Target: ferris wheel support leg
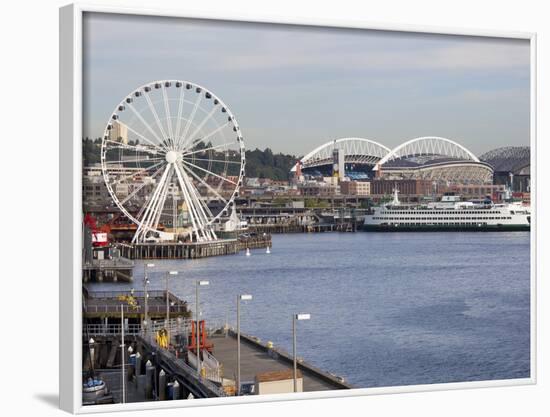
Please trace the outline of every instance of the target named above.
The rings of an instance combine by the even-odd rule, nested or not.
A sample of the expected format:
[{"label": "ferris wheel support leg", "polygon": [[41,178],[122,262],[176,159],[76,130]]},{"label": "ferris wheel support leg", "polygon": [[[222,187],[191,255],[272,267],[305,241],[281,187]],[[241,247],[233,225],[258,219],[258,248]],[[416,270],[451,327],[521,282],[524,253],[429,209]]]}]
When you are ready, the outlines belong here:
[{"label": "ferris wheel support leg", "polygon": [[200,216],[201,220],[206,236],[208,240],[213,240],[215,239],[212,233],[207,214],[203,208],[203,204],[204,204],[198,195],[198,192],[194,186],[191,180],[184,170],[180,170],[182,176],[186,182],[189,186],[189,190],[192,198],[193,198],[198,209],[198,213]]},{"label": "ferris wheel support leg", "polygon": [[157,186],[153,195],[146,208],[145,213],[139,226],[135,237],[137,240],[141,240],[142,237],[145,237],[145,233],[149,230],[149,225],[152,211],[157,204],[158,198],[161,191],[163,189],[166,178],[166,175],[168,171],[168,166],[167,169],[163,175]]},{"label": "ferris wheel support leg", "polygon": [[146,224],[152,207],[155,203],[167,177],[168,173],[170,169],[170,166],[167,166],[159,182],[159,183],[155,189],[151,199],[148,204],[143,217],[144,221],[140,222],[140,223],[132,241],[134,243],[140,240],[142,235],[149,229],[144,227]]},{"label": "ferris wheel support leg", "polygon": [[165,181],[165,185],[162,193],[156,208],[155,209],[155,216],[151,218],[155,220],[152,222],[154,223],[150,224],[150,227],[154,229],[158,229],[158,227],[164,206],[167,198],[170,185],[170,181],[172,177],[173,176],[169,175],[170,180],[168,179]]},{"label": "ferris wheel support leg", "polygon": [[197,226],[196,215],[194,207],[188,192],[187,187],[180,171],[177,164],[175,165],[175,169],[182,193],[183,193],[185,201],[189,209],[189,216],[191,220],[192,226],[198,241],[203,241],[204,237],[203,232],[201,228]]}]

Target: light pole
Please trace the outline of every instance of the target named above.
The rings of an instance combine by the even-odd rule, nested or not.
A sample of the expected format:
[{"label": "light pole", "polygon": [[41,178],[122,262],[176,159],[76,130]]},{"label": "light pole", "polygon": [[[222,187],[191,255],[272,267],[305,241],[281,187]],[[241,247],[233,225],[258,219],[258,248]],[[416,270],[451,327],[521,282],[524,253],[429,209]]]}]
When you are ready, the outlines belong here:
[{"label": "light pole", "polygon": [[292,326],[293,336],[293,378],[294,392],[297,392],[297,360],[296,339],[297,339],[296,334],[296,321],[307,320],[311,318],[310,314],[304,313],[298,314],[293,314]]},{"label": "light pole", "polygon": [[126,395],[125,360],[125,339],[124,316],[124,304],[121,304],[121,360],[122,364],[121,368],[122,372],[122,403],[124,404],[126,401]]},{"label": "light pole", "polygon": [[166,275],[166,326],[165,326],[167,331],[168,331],[170,316],[170,310],[169,291],[169,280],[170,276],[174,276],[178,275],[178,271],[169,271]]},{"label": "light pole", "polygon": [[210,281],[201,280],[196,282],[196,344],[197,366],[197,376],[200,376],[201,367],[200,362],[200,328],[199,305],[199,286],[208,286]]},{"label": "light pole", "polygon": [[95,342],[93,338],[90,338],[88,344],[89,342],[89,349],[91,364],[90,363],[91,367],[92,375],[94,375],[94,363],[95,357],[94,359],[95,347]]},{"label": "light pole", "polygon": [[151,263],[146,263],[148,264],[144,264],[144,281],[143,279],[144,287],[144,330],[145,336],[148,340],[148,324],[149,326],[148,319],[148,293],[147,289],[150,282],[147,276],[147,269],[155,267],[155,264]]},{"label": "light pole", "polygon": [[244,301],[252,300],[252,295],[248,294],[242,294],[237,297],[237,392],[237,396],[240,395],[241,383],[241,356],[240,335],[240,304],[241,300]]}]

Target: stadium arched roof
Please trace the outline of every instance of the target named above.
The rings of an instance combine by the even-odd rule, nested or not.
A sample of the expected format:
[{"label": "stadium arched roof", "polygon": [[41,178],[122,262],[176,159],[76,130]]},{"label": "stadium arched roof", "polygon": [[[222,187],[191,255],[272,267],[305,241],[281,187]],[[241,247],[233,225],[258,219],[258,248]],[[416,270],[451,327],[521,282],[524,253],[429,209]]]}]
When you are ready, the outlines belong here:
[{"label": "stadium arched roof", "polygon": [[419,179],[437,181],[469,183],[491,183],[493,175],[493,168],[488,164],[480,161],[478,157],[462,145],[450,139],[432,136],[417,138],[407,141],[391,150],[374,168],[380,178],[397,179]]},{"label": "stadium arched roof", "polygon": [[[302,169],[312,168],[317,169],[322,166],[330,166],[333,162],[333,152],[335,148],[343,151],[346,163],[356,164],[368,166],[369,170],[377,171],[376,177],[383,179],[419,179],[437,181],[486,184],[492,182],[494,171],[492,165],[480,159],[464,146],[448,138],[432,136],[426,136],[409,140],[392,149],[372,140],[359,138],[343,138],[328,142],[311,151],[301,159]],[[295,173],[295,165],[291,171]]]},{"label": "stadium arched roof", "polygon": [[516,172],[530,165],[530,146],[510,146],[508,147],[503,147],[492,150],[480,156],[480,159],[492,166],[495,172]]},{"label": "stadium arched roof", "polygon": [[403,143],[393,149],[383,158],[379,161],[375,170],[389,162],[400,159],[405,159],[410,157],[435,156],[446,157],[451,160],[457,160],[479,162],[479,160],[473,153],[463,146],[456,142],[446,138],[429,136],[416,138]]},{"label": "stadium arched roof", "polygon": [[[332,163],[333,152],[335,148],[343,151],[345,155],[345,163],[352,163],[370,165],[374,165],[390,152],[389,148],[375,141],[368,139],[353,137],[343,138],[330,141],[316,148],[307,154],[300,160],[303,168],[309,168]],[[291,171],[294,172],[296,168],[295,165]]]}]

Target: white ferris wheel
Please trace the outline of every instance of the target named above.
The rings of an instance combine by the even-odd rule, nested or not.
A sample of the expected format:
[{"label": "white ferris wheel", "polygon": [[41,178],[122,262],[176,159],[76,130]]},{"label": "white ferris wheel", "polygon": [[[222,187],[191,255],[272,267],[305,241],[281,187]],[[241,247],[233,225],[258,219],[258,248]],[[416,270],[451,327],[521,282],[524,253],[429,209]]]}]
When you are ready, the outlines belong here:
[{"label": "white ferris wheel", "polygon": [[216,240],[215,224],[220,222],[234,207],[234,200],[242,183],[245,165],[244,143],[238,123],[228,107],[212,92],[194,83],[177,80],[163,80],[148,83],[135,89],[117,105],[106,126],[102,142],[101,161],[103,176],[108,190],[115,204],[137,227],[133,242],[144,242],[154,240],[175,240],[186,237],[198,242]]}]

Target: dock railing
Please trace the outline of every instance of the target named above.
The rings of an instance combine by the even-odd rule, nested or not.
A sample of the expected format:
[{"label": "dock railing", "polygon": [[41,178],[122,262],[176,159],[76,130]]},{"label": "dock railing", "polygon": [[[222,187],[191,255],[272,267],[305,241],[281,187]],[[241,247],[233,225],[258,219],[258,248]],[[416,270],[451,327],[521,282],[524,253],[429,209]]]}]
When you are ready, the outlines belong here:
[{"label": "dock railing", "polygon": [[168,370],[173,374],[190,381],[193,385],[201,391],[203,397],[223,397],[227,396],[222,387],[214,383],[207,378],[201,375],[197,375],[196,369],[188,365],[182,358],[178,358],[173,352],[159,347],[154,340],[147,340],[140,336],[140,341],[150,350],[156,352],[159,359],[162,364],[162,367]]},{"label": "dock railing", "polygon": [[126,258],[118,257],[119,258],[107,259],[94,259],[90,261],[84,262],[83,268],[88,268],[111,269],[132,269],[134,266],[134,262],[131,260]]},{"label": "dock railing", "polygon": [[[162,329],[167,329],[171,337],[182,335],[188,336],[191,332],[191,328],[193,319],[174,318],[170,320],[167,327],[165,320],[153,320],[151,331],[154,333]],[[83,334],[87,334],[91,336],[119,336],[122,332],[122,325],[119,323],[111,323],[107,324],[101,323],[93,323],[84,325],[83,330]],[[126,335],[134,336],[143,334],[143,330],[141,324],[135,323],[128,323],[124,329]],[[209,337],[223,330],[224,325],[214,320],[210,326],[207,321],[206,332]]]},{"label": "dock railing", "polygon": [[[125,296],[132,295],[136,298],[144,298],[145,292],[141,290],[134,290],[133,294],[129,291],[89,291],[87,295],[89,299],[104,299],[115,298],[119,296]],[[150,298],[164,298],[166,294],[166,290],[148,290],[147,292]],[[173,294],[169,292],[169,296],[173,296]]]},{"label": "dock railing", "polygon": [[[84,311],[89,314],[110,313],[120,313],[121,305],[125,313],[130,314],[143,311],[144,307],[144,301],[145,291],[135,291],[131,293],[128,291],[94,291],[87,293],[87,301],[84,306]],[[170,304],[170,314],[184,314],[188,313],[187,302],[180,299],[175,295],[169,292],[168,297]],[[163,315],[166,310],[165,303],[150,303],[147,311],[151,314]],[[160,290],[152,290],[147,292],[149,295],[149,299],[166,299],[166,291]],[[132,295],[138,303],[137,306],[128,305],[124,300],[117,304],[117,297]]]}]

